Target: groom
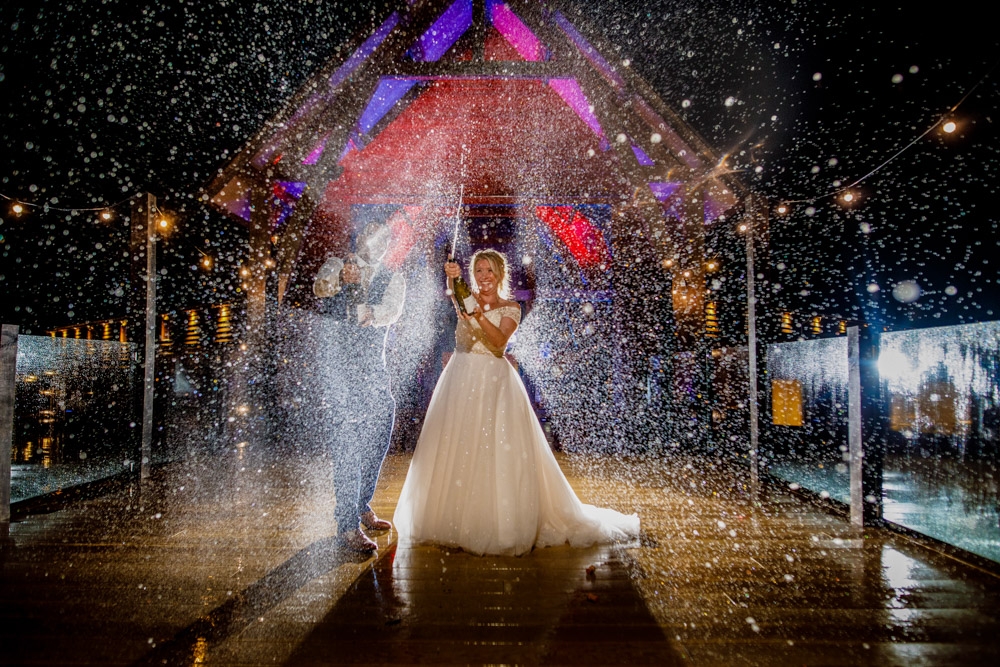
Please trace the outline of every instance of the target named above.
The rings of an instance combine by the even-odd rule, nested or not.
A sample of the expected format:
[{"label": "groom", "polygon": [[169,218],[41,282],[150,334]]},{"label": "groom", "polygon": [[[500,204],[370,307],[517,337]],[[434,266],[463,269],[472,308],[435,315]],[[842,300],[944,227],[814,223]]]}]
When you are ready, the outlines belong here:
[{"label": "groom", "polygon": [[382,463],[389,448],[395,407],[384,362],[384,347],[388,327],[400,318],[405,296],[405,282],[401,273],[391,271],[381,262],[388,249],[391,233],[386,223],[375,222],[366,226],[355,241],[356,253],[345,258],[329,257],[319,271],[313,286],[314,294],[324,300],[320,311],[329,318],[332,335],[327,343],[331,348],[329,368],[333,375],[326,390],[332,395],[332,414],[328,415],[334,456],[335,513],[340,541],[346,548],[365,553],[375,551],[378,547],[360,528],[381,532],[391,528],[391,523],[378,518],[370,506]]}]

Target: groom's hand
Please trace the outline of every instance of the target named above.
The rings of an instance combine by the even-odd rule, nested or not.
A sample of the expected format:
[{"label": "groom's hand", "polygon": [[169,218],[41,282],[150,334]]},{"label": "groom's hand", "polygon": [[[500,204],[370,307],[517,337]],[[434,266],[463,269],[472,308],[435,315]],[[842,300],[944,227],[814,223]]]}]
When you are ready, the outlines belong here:
[{"label": "groom's hand", "polygon": [[373,322],[373,312],[370,306],[359,305],[358,325],[362,327],[372,326]]},{"label": "groom's hand", "polygon": [[[345,264],[341,272],[341,282],[344,284],[357,284],[361,282],[361,271],[356,263],[349,261],[344,263]],[[354,258],[353,254],[347,258],[350,260]]]}]

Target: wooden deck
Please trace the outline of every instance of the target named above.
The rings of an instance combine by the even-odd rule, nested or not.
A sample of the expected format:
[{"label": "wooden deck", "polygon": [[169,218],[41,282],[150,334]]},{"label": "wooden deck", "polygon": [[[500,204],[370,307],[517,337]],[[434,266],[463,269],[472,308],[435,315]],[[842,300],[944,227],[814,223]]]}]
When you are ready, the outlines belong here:
[{"label": "wooden deck", "polygon": [[[339,551],[332,541],[329,460],[234,451],[229,456],[164,467],[149,484],[58,507],[14,522],[4,543],[0,581],[0,665],[289,665],[358,664],[959,665],[1000,664],[1000,579],[882,530],[853,534],[844,521],[773,489],[756,502],[747,497],[739,475],[708,460],[689,458],[629,460],[560,457],[564,469],[583,500],[640,513],[643,538],[633,545],[544,549],[520,558],[482,557],[431,547],[396,549],[392,532],[379,537],[380,553],[364,560]],[[394,454],[383,471],[376,511],[390,518],[409,458]]]}]

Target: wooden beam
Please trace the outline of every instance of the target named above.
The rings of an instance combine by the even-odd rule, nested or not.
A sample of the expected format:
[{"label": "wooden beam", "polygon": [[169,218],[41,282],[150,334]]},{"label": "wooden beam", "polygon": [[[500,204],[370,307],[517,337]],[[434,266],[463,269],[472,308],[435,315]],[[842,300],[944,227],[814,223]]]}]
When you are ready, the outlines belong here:
[{"label": "wooden beam", "polygon": [[339,147],[345,145],[359,118],[377,86],[380,77],[393,67],[417,37],[430,27],[439,14],[433,10],[434,3],[427,3],[420,6],[413,15],[407,17],[405,28],[399,27],[353,77],[350,92],[337,97],[310,130],[314,139],[328,133],[326,147],[318,162],[312,168],[301,164],[306,148],[310,151],[315,142],[300,142],[296,150],[290,150],[283,161],[292,166],[280,167],[297,175],[296,181],[307,183],[307,187],[280,235],[276,249],[278,270],[278,301],[282,301],[294,268],[309,221],[322,202],[327,184],[338,177],[343,169],[337,164],[339,157]]},{"label": "wooden beam", "polygon": [[599,74],[566,33],[552,22],[552,10],[524,0],[510,0],[509,5],[519,17],[546,46],[558,55],[560,66],[566,69],[566,77],[577,79],[592,105],[600,123],[615,150],[632,190],[632,204],[643,209],[642,221],[656,244],[669,238],[664,229],[662,209],[648,187],[649,181],[687,179],[688,169],[674,157],[664,152],[656,166],[646,167],[639,164],[628,142],[620,143],[616,140],[618,134],[624,134],[635,139],[641,121],[632,109],[623,108],[621,92]]},{"label": "wooden beam", "polygon": [[[284,142],[280,150],[287,159],[301,161],[324,136],[330,135],[327,139],[326,150],[338,151],[346,142],[367,102],[375,91],[381,76],[391,74],[406,52],[422,34],[432,26],[446,6],[442,3],[432,1],[417,5],[409,10],[406,16],[374,52],[358,68],[350,78],[339,90],[324,110],[307,123],[300,124],[293,141]],[[358,109],[358,98],[363,101]]]},{"label": "wooden beam", "polygon": [[485,45],[487,30],[486,4],[485,0],[473,0],[473,20],[469,31],[474,41],[474,47],[473,60],[479,62],[485,61]]},{"label": "wooden beam", "polygon": [[250,221],[248,259],[246,267],[249,274],[245,281],[247,293],[247,329],[249,342],[253,348],[260,341],[256,338],[266,332],[266,279],[271,259],[270,250],[271,194],[268,183],[256,179],[251,186],[251,217]]},{"label": "wooden beam", "polygon": [[[280,133],[306,102],[313,96],[319,94],[334,94],[329,88],[329,79],[372,34],[371,28],[366,27],[355,34],[338,52],[342,57],[331,58],[314,74],[282,105],[281,109],[260,128],[255,134],[204,188],[204,192],[213,196],[235,177],[241,175],[250,165],[253,158],[275,134]],[[394,0],[388,8],[384,20],[389,18],[394,11],[406,12],[408,3],[404,0]]]},{"label": "wooden beam", "polygon": [[522,79],[572,78],[576,73],[568,63],[556,61],[545,62],[541,61],[439,61],[437,62],[414,62],[397,64],[385,75],[405,79],[425,79],[429,80],[459,78],[499,78]]},{"label": "wooden beam", "polygon": [[550,61],[578,62],[580,58],[579,49],[572,42],[565,33],[552,23],[551,19],[552,9],[547,7],[543,7],[542,3],[523,0],[507,0],[506,3],[510,8],[529,28],[532,32],[550,52]]}]

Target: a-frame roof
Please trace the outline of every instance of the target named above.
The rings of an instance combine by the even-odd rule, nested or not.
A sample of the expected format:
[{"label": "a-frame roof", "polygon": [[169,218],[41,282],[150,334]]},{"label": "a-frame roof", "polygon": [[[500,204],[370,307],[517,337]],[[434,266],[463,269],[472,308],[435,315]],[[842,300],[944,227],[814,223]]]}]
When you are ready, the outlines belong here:
[{"label": "a-frame roof", "polygon": [[255,188],[271,199],[266,231],[284,239],[279,253],[286,275],[298,252],[306,224],[316,216],[335,222],[338,209],[363,202],[417,206],[453,201],[458,184],[464,185],[466,203],[568,204],[630,199],[656,203],[665,219],[691,214],[685,198],[697,189],[706,222],[735,205],[741,187],[725,170],[723,157],[715,154],[628,66],[603,56],[604,49],[555,5],[534,0],[415,0],[389,9],[376,30],[345,49],[312,77],[219,174],[206,190],[214,205],[244,220],[251,221]]}]

